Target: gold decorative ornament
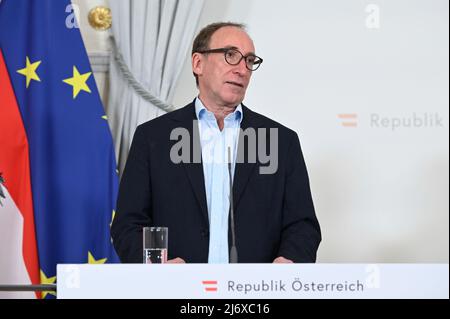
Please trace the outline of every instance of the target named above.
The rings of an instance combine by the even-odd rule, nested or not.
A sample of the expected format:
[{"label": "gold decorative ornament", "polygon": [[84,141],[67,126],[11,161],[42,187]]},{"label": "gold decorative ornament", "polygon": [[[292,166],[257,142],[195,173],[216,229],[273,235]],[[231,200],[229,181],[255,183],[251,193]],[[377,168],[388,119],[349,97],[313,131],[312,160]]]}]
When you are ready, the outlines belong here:
[{"label": "gold decorative ornament", "polygon": [[94,29],[103,31],[108,29],[111,28],[112,20],[111,10],[109,8],[101,6],[98,6],[89,11],[88,20],[90,24]]}]

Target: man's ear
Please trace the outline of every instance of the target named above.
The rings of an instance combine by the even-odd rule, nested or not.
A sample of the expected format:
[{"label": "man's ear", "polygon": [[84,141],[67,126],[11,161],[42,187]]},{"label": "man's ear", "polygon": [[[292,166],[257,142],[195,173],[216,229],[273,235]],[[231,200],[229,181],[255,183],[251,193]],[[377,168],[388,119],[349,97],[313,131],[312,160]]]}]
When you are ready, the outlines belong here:
[{"label": "man's ear", "polygon": [[194,74],[200,75],[202,74],[203,66],[203,56],[199,53],[194,53],[192,56],[192,70]]}]

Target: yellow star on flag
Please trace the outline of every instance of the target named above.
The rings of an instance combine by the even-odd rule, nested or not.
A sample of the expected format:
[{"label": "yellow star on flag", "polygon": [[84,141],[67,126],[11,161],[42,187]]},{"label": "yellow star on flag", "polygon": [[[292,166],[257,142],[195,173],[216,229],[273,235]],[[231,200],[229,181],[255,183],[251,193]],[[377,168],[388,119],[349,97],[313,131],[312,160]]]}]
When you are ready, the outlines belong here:
[{"label": "yellow star on flag", "polygon": [[25,68],[16,71],[18,73],[25,76],[26,78],[26,88],[28,88],[31,81],[32,80],[38,81],[40,82],[41,81],[39,77],[36,72],[37,68],[38,68],[42,61],[38,61],[33,63],[31,63],[28,56],[26,58],[26,64]]},{"label": "yellow star on flag", "polygon": [[92,252],[88,252],[88,264],[104,264],[107,260],[107,258],[99,259],[100,260],[95,260],[95,259],[91,253]]},{"label": "yellow star on flag", "polygon": [[[56,276],[48,278],[42,270],[40,270],[40,276],[41,284],[45,284],[43,285],[50,284],[54,284],[56,281]],[[52,291],[43,291],[42,294],[42,299],[46,299],[44,298],[49,294],[56,296],[56,292]]]},{"label": "yellow star on flag", "polygon": [[63,80],[63,82],[72,86],[73,86],[73,99],[75,99],[81,90],[91,93],[91,91],[86,82],[89,78],[91,76],[92,72],[85,73],[81,75],[76,67],[77,66],[73,66],[73,76],[74,77]]}]

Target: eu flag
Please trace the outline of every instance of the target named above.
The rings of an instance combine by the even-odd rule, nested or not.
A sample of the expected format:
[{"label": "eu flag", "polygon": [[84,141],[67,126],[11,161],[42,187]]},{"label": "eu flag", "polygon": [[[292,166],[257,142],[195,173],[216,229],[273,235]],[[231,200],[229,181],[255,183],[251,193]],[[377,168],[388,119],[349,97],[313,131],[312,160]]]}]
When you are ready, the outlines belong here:
[{"label": "eu flag", "polygon": [[[110,239],[110,225],[114,216],[114,208],[117,192],[118,181],[112,137],[73,10],[71,2],[67,0],[0,0],[0,50],[6,70],[4,78],[8,78],[15,97],[15,103],[0,101],[0,110],[17,106],[28,144],[29,165],[32,199],[31,207],[34,219],[40,279],[41,283],[54,283],[56,279],[56,264],[61,263],[94,263],[119,262]],[[6,188],[27,174],[25,164],[6,176],[5,168],[0,167],[4,174]],[[10,163],[20,156],[16,149],[0,146],[0,159]],[[2,133],[2,122],[9,118],[0,118],[0,136]]]}]

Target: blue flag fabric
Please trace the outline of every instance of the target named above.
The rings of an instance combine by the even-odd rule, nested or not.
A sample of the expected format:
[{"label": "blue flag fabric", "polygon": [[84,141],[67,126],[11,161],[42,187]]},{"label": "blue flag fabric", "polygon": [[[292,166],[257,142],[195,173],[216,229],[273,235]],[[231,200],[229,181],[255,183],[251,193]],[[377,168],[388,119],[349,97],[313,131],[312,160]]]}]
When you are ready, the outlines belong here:
[{"label": "blue flag fabric", "polygon": [[41,272],[41,283],[54,283],[57,263],[92,263],[119,262],[110,239],[110,226],[113,216],[118,186],[118,179],[112,138],[79,29],[76,22],[73,8],[70,0],[1,0],[0,5],[0,45],[19,107],[29,144],[32,192],[39,260]]}]

